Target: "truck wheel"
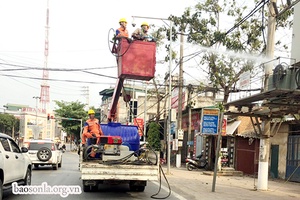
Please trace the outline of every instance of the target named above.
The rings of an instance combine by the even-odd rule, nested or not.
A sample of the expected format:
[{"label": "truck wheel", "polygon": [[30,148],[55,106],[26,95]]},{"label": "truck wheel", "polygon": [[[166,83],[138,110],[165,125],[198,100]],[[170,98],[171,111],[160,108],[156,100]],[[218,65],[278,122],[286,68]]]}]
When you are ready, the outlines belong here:
[{"label": "truck wheel", "polygon": [[188,171],[192,171],[193,170],[193,166],[189,163],[187,165],[187,169]]},{"label": "truck wheel", "polygon": [[83,187],[83,191],[86,192],[97,191],[98,189],[98,185],[93,186],[89,185],[85,185],[85,181],[82,182]]},{"label": "truck wheel", "polygon": [[130,191],[139,192],[143,192],[145,190],[145,186],[142,186],[130,185]]},{"label": "truck wheel", "polygon": [[90,186],[83,185],[83,191],[86,192],[90,192],[91,190],[90,191]]}]

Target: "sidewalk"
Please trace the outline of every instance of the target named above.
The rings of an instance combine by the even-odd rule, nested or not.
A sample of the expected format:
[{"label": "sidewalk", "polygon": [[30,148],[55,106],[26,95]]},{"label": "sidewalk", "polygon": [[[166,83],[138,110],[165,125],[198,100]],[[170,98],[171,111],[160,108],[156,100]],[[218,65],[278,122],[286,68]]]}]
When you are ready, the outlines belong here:
[{"label": "sidewalk", "polygon": [[[236,176],[217,176],[215,188],[215,192],[212,192],[212,188],[213,176],[203,175],[201,170],[189,171],[183,167],[179,168],[171,167],[170,171],[171,175],[167,175],[167,167],[163,165],[163,169],[170,184],[173,194],[179,198],[184,197],[180,199],[207,199],[211,200],[212,199],[216,200],[220,199],[224,200],[225,199],[238,199],[247,200],[260,199],[285,200],[291,199],[293,200],[300,199],[300,183],[288,182],[281,180],[269,180],[268,185],[268,191],[260,191],[255,189],[257,185],[257,179],[245,176],[240,177]],[[165,181],[162,176],[162,181],[164,186],[167,186]]]}]

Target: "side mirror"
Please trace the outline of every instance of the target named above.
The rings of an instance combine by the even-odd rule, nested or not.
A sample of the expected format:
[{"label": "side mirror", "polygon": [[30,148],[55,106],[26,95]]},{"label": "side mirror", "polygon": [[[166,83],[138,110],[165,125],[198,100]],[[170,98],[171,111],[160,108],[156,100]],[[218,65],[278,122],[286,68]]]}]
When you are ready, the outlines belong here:
[{"label": "side mirror", "polygon": [[27,153],[28,152],[28,148],[24,147],[21,147],[21,152],[23,153]]}]

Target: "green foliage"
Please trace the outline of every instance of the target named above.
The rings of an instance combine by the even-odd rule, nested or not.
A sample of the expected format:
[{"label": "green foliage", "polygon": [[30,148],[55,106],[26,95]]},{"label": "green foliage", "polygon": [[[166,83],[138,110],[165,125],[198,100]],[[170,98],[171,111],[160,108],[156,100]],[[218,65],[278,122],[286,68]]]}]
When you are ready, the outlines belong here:
[{"label": "green foliage", "polygon": [[11,136],[12,136],[13,128],[15,133],[19,131],[19,126],[20,120],[15,117],[14,116],[7,113],[3,113],[5,114],[0,114],[0,132],[7,134]]},{"label": "green foliage", "polygon": [[[228,101],[229,94],[236,84],[240,76],[244,72],[249,71],[253,72],[254,68],[254,63],[248,59],[237,57],[238,53],[249,54],[255,55],[264,53],[266,46],[263,29],[266,33],[267,27],[266,21],[268,12],[267,4],[264,7],[263,13],[261,10],[257,12],[252,16],[234,29],[228,31],[228,26],[225,30],[222,19],[225,18],[227,23],[230,21],[235,22],[229,27],[231,28],[234,24],[238,24],[249,12],[249,8],[253,9],[257,2],[254,0],[251,7],[244,6],[241,2],[234,0],[214,1],[216,0],[205,0],[196,4],[193,9],[187,8],[181,16],[171,16],[168,18],[174,22],[173,33],[172,40],[178,40],[178,33],[184,33],[188,42],[194,44],[204,47],[212,47],[217,50],[234,52],[235,56],[234,59],[232,55],[206,51],[198,54],[200,58],[200,64],[208,66],[208,77],[211,85],[218,90],[221,89],[224,91],[224,103]],[[277,28],[284,27],[290,28],[292,23],[288,20],[292,13],[292,9],[280,17],[277,21]],[[170,32],[167,28],[166,35]]]},{"label": "green foliage", "polygon": [[149,127],[147,141],[150,147],[154,149],[152,150],[159,151],[160,151],[161,145],[160,140],[160,136],[159,127],[158,123],[154,122],[151,122],[149,125]]},{"label": "green foliage", "polygon": [[84,110],[85,104],[78,102],[79,101],[73,102],[55,101],[55,102],[58,107],[55,111],[56,115],[63,118],[67,118],[78,119],[78,120],[67,120],[65,119],[61,120],[61,124],[63,128],[64,131],[71,135],[75,135],[78,139],[80,136],[80,125],[81,125],[79,120],[81,119],[82,119],[83,124],[87,117],[87,112]]}]

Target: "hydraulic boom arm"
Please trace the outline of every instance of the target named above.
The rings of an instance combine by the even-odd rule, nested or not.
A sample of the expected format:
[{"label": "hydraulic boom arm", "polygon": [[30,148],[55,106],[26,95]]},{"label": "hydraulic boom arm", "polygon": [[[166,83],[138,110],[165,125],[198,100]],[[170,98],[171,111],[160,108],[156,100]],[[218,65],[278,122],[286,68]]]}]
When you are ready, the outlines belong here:
[{"label": "hydraulic boom arm", "polygon": [[108,122],[110,122],[114,121],[116,113],[118,102],[121,92],[121,91],[123,87],[124,78],[118,78],[116,86],[114,90],[114,92],[112,97],[112,101],[108,115]]}]

